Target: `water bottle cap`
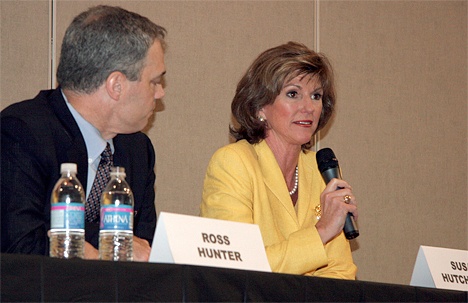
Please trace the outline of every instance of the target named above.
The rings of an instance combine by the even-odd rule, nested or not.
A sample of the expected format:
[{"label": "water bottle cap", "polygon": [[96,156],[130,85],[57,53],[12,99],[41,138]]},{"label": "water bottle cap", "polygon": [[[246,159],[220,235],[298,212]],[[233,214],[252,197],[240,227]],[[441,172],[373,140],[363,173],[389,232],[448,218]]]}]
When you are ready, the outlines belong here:
[{"label": "water bottle cap", "polygon": [[60,169],[61,173],[68,172],[77,173],[77,164],[73,163],[62,163]]},{"label": "water bottle cap", "polygon": [[110,173],[111,177],[112,175],[116,175],[125,177],[126,176],[125,169],[124,167],[114,166],[116,167],[111,167],[111,171]]}]

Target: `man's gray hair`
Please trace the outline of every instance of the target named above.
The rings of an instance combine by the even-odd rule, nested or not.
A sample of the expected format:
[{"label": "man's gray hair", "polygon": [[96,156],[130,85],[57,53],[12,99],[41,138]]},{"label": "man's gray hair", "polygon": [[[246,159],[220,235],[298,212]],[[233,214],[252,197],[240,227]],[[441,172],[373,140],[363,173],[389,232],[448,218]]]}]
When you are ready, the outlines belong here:
[{"label": "man's gray hair", "polygon": [[63,40],[59,65],[57,71],[57,81],[62,88],[82,93],[91,93],[97,90],[112,72],[120,71],[131,81],[139,80],[149,49],[157,39],[165,49],[164,39],[167,31],[162,27],[155,24],[147,18],[119,7],[105,6],[101,5],[93,7],[75,17],[66,32]]}]

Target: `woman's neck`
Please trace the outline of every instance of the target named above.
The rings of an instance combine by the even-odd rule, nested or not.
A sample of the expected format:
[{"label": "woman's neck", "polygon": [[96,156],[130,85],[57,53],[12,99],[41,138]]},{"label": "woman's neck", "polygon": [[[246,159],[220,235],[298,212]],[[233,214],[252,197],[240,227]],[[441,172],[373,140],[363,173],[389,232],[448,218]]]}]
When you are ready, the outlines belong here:
[{"label": "woman's neck", "polygon": [[265,141],[273,153],[278,164],[281,170],[287,186],[289,191],[293,190],[295,183],[296,168],[298,165],[298,161],[301,150],[301,146],[293,145],[280,144],[276,144],[273,140],[268,140],[268,137]]}]

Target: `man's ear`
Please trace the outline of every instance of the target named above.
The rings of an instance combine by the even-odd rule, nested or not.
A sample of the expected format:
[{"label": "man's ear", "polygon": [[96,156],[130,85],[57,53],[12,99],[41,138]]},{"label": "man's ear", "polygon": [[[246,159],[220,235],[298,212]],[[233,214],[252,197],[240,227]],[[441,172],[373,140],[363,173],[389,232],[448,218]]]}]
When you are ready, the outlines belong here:
[{"label": "man's ear", "polygon": [[106,82],[106,90],[110,97],[115,100],[119,100],[121,96],[123,93],[125,82],[127,80],[125,75],[119,71],[114,71],[116,72],[113,72],[107,77]]}]

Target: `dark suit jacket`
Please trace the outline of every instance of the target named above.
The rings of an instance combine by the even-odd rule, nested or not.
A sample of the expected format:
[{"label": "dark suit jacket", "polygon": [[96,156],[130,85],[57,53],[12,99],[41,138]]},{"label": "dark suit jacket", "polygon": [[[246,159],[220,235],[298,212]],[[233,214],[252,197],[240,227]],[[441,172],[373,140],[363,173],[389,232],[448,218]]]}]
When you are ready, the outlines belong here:
[{"label": "dark suit jacket", "polygon": [[[66,162],[76,163],[78,167],[77,176],[85,189],[87,185],[88,163],[85,142],[77,124],[69,110],[59,88],[55,90],[42,91],[33,99],[11,105],[1,112],[1,252],[13,253],[41,254],[49,255],[49,241],[47,235],[50,225],[50,198],[53,187],[60,176],[60,164]],[[155,176],[154,171],[155,155],[151,140],[144,134],[139,132],[126,135],[117,135],[114,139],[114,165],[124,167],[126,171],[126,179],[134,194],[134,234],[149,241],[151,245],[156,225],[155,198],[154,188]],[[85,239],[97,248],[98,242],[99,225],[86,223]]]}]

